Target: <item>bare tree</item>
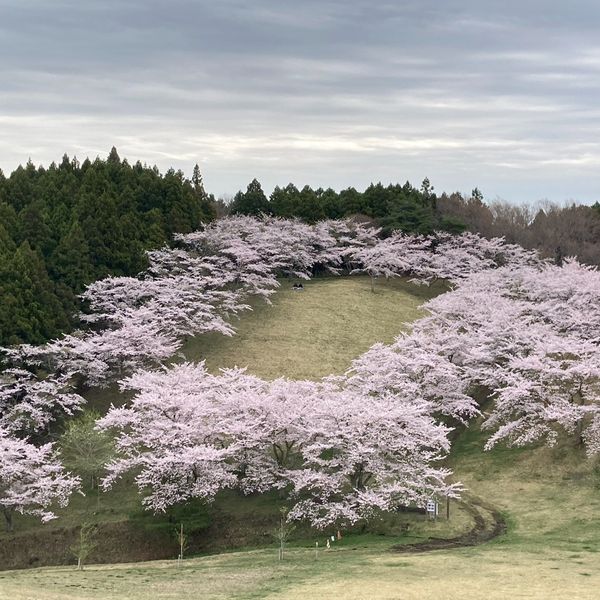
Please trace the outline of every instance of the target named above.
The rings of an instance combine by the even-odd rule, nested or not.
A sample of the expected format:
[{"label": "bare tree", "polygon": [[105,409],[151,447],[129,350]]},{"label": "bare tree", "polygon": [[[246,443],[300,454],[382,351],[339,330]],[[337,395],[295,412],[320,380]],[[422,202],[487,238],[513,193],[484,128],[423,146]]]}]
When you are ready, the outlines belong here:
[{"label": "bare tree", "polygon": [[287,519],[288,510],[285,508],[280,508],[280,522],[278,527],[275,531],[274,536],[279,543],[278,557],[280,561],[283,560],[285,546],[290,536],[296,528],[296,526],[288,522]]}]

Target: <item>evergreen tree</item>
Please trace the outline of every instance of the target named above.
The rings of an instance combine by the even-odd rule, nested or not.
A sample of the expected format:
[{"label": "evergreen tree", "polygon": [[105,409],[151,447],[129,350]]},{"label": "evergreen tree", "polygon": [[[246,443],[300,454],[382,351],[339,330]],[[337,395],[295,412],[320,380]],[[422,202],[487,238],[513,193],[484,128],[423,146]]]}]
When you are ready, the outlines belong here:
[{"label": "evergreen tree", "polygon": [[393,192],[388,188],[386,188],[380,183],[370,185],[363,194],[365,210],[366,214],[375,218],[380,218],[386,216],[389,212],[390,206],[393,200]]},{"label": "evergreen tree", "polygon": [[302,190],[299,195],[299,201],[296,216],[309,223],[314,223],[323,219],[325,215],[320,199],[316,193],[311,187],[307,185]]},{"label": "evergreen tree", "polygon": [[89,247],[79,222],[75,220],[68,232],[60,241],[51,258],[50,265],[50,271],[54,279],[64,284],[76,294],[81,293],[86,285],[92,281],[92,274]]},{"label": "evergreen tree", "polygon": [[344,217],[344,210],[339,195],[331,187],[325,190],[319,189],[317,193],[320,199],[321,205],[326,218],[331,219],[338,219]]},{"label": "evergreen tree", "polygon": [[260,184],[257,179],[253,179],[248,186],[244,194],[240,190],[234,197],[231,207],[231,214],[241,214],[257,216],[261,214],[271,214],[271,208],[269,202],[264,193]]},{"label": "evergreen tree", "polygon": [[25,342],[41,343],[49,338],[57,335],[68,326],[68,319],[60,302],[55,293],[54,286],[48,276],[42,257],[25,241],[19,247],[12,258],[4,262],[0,271],[0,296],[4,300],[0,305],[0,329],[4,341],[10,344]]},{"label": "evergreen tree", "polygon": [[348,216],[358,214],[364,214],[364,207],[362,195],[355,188],[351,187],[340,192],[339,197],[344,216]]},{"label": "evergreen tree", "polygon": [[29,202],[19,213],[17,225],[18,229],[18,242],[27,241],[31,247],[37,250],[43,255],[47,256],[52,248],[51,231],[46,221],[46,217],[43,211],[43,207],[39,201]]},{"label": "evergreen tree", "polygon": [[300,203],[300,191],[291,183],[283,188],[276,186],[270,197],[270,207],[274,215],[283,218],[290,218],[297,215],[297,211]]},{"label": "evergreen tree", "polygon": [[0,222],[0,266],[3,260],[6,260],[12,256],[15,251],[15,244],[4,225]]},{"label": "evergreen tree", "polygon": [[[199,168],[195,168],[191,183],[181,173],[170,170],[163,177],[156,167],[148,167],[137,162],[133,167],[112,148],[107,159],[85,160],[81,163],[65,154],[59,163],[51,163],[48,168],[36,167],[31,161],[15,170],[8,178],[0,174],[0,270],[2,278],[3,319],[13,310],[18,317],[15,322],[0,329],[0,345],[8,343],[8,339],[35,342],[45,335],[42,328],[35,323],[37,311],[27,311],[31,287],[25,284],[22,275],[17,276],[16,248],[22,246],[20,260],[29,263],[29,273],[33,270],[34,259],[26,253],[24,242],[38,255],[37,267],[42,270],[41,282],[51,282],[48,289],[54,299],[49,302],[49,322],[66,323],[66,316],[76,311],[77,296],[87,282],[110,274],[133,275],[145,266],[144,250],[162,246],[176,232],[189,232],[215,217],[214,199],[205,192]],[[57,331],[57,326],[50,325],[47,331]],[[32,318],[31,327],[25,321]]]},{"label": "evergreen tree", "polygon": [[208,194],[205,190],[202,177],[199,166],[196,162],[193,171],[192,179],[191,181],[193,186],[194,194],[198,203],[203,218],[209,217],[210,220],[216,218],[216,209],[214,196]]}]

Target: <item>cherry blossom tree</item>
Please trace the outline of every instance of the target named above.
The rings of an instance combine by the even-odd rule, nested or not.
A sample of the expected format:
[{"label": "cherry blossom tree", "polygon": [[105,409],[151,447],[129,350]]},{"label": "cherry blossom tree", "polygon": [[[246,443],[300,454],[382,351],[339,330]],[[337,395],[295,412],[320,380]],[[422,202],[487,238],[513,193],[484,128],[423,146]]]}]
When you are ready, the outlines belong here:
[{"label": "cherry blossom tree", "polygon": [[456,495],[460,486],[447,483],[448,471],[435,465],[448,449],[447,428],[435,422],[425,401],[415,401],[410,389],[404,399],[400,393],[366,397],[360,390],[345,387],[343,378],[333,378],[320,382],[279,380],[267,382],[236,369],[223,370],[219,375],[208,374],[203,365],[182,364],[161,372],[139,372],[123,383],[125,388],[139,390],[129,407],[113,408],[98,424],[99,428],[115,430],[119,458],[108,465],[109,475],[105,482],[107,487],[126,472],[133,471],[147,508],[162,512],[169,506],[195,497],[210,501],[220,489],[237,486],[246,492],[287,489],[294,504],[289,519],[306,519],[319,528],[332,523],[352,523],[377,511],[411,503],[422,505],[433,495]]},{"label": "cherry blossom tree", "polygon": [[14,512],[37,516],[44,522],[56,518],[51,509],[53,504],[66,507],[70,496],[80,485],[80,479],[65,472],[50,443],[37,447],[29,442],[12,436],[4,428],[0,426],[0,506],[5,517],[7,530],[12,532]]},{"label": "cherry blossom tree", "polygon": [[311,409],[310,418],[305,419],[300,451],[302,458],[301,465],[286,472],[292,487],[292,497],[295,503],[289,514],[289,519],[307,519],[314,527],[323,528],[332,525],[346,525],[371,517],[379,511],[388,511],[406,505],[425,506],[427,500],[437,496],[458,496],[460,485],[447,483],[450,471],[435,465],[449,449],[448,429],[431,419],[427,403],[414,401],[403,402],[399,394],[388,393],[370,397],[329,383],[320,386]]},{"label": "cherry blossom tree", "polygon": [[196,497],[211,500],[220,489],[239,485],[245,492],[261,491],[284,486],[282,470],[290,464],[291,456],[299,442],[298,420],[306,403],[305,393],[313,384],[309,382],[288,382],[282,379],[269,383],[248,374],[242,369],[225,369],[218,375],[210,375],[203,364],[184,363],[160,372],[139,372],[122,382],[123,389],[137,390],[130,407],[112,409],[99,423],[99,427],[118,432],[116,444],[120,457],[108,466],[109,474],[104,485],[109,486],[126,471],[138,469],[139,473],[136,482],[141,491],[150,491],[143,501],[149,508],[160,511],[172,504]]},{"label": "cherry blossom tree", "polygon": [[9,368],[0,373],[0,426],[3,430],[18,433],[40,432],[46,431],[50,423],[59,416],[71,416],[85,403],[84,399],[73,390],[72,379],[68,373],[53,375],[43,378],[39,378],[28,370],[17,368]]},{"label": "cherry blossom tree", "polygon": [[[154,511],[164,511],[168,506],[194,498],[212,500],[218,491],[236,484],[236,458],[240,449],[237,440],[229,435],[229,428],[242,427],[235,423],[244,416],[236,404],[246,398],[253,398],[261,383],[258,379],[247,377],[239,370],[226,370],[221,377],[208,375],[203,364],[195,365],[185,363],[162,372],[140,372],[121,383],[123,388],[140,390],[128,407],[113,408],[98,422],[99,428],[117,431],[116,448],[120,457],[107,466],[109,474],[103,485],[110,487],[123,473],[133,470],[137,473],[135,481],[141,491],[147,492],[142,502]],[[232,394],[229,390],[237,390],[239,395]]]},{"label": "cherry blossom tree", "polygon": [[538,269],[522,269],[512,274],[512,281],[509,290],[507,285],[503,286],[502,293],[516,299],[522,299],[528,303],[530,312],[540,321],[550,322],[562,334],[572,334],[600,345],[600,273],[597,268],[581,264],[574,259],[566,258],[561,268],[548,262]]},{"label": "cherry blossom tree", "polygon": [[401,404],[409,403],[412,398],[427,408],[429,414],[437,418],[449,416],[466,424],[471,418],[479,413],[476,402],[469,394],[471,383],[463,368],[454,362],[451,357],[445,354],[447,347],[438,345],[439,340],[425,336],[420,331],[410,334],[402,334],[391,345],[376,344],[365,353],[353,361],[346,384],[366,396],[401,394]]},{"label": "cherry blossom tree", "polygon": [[588,453],[598,452],[597,417],[600,406],[598,335],[594,325],[598,318],[597,300],[600,295],[600,278],[595,270],[567,261],[564,268],[545,264],[515,268],[504,267],[474,274],[451,291],[427,303],[429,316],[415,324],[414,333],[445,350],[448,357],[462,369],[465,381],[486,387],[494,401],[483,427],[493,432],[486,447],[490,448],[500,441],[513,445],[523,445],[542,440],[552,445],[561,431],[576,435],[586,445]]},{"label": "cherry blossom tree", "polygon": [[372,244],[357,248],[350,253],[352,263],[360,265],[350,273],[367,273],[371,279],[371,291],[374,292],[375,279],[382,276],[387,279],[391,277],[403,276],[414,273],[420,273],[429,254],[428,249],[430,244],[427,238],[419,236],[409,236],[398,232],[385,239],[381,240],[375,238]]},{"label": "cherry blossom tree", "polygon": [[503,238],[497,238],[487,239],[477,234],[466,232],[459,235],[453,235],[442,232],[437,232],[429,238],[431,251],[427,254],[425,263],[416,271],[417,276],[426,280],[443,279],[453,282],[461,281],[473,274],[506,266],[514,269],[524,266],[539,266],[541,262],[536,252],[527,250],[517,245],[506,243]]}]

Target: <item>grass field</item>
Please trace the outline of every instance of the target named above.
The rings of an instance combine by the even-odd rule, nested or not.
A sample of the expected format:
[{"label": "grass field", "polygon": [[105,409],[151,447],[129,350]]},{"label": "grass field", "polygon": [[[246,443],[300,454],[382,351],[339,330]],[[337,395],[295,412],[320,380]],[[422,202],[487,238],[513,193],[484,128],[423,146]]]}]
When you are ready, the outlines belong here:
[{"label": "grass field", "polygon": [[316,379],[332,373],[342,373],[349,367],[352,360],[376,342],[391,342],[403,329],[403,324],[411,322],[423,314],[419,305],[443,291],[443,283],[437,283],[429,287],[412,284],[403,279],[384,280],[376,284],[375,293],[371,293],[369,277],[321,277],[304,283],[304,291],[298,292],[291,289],[294,281],[283,280],[270,306],[262,301],[252,303],[253,310],[234,323],[238,332],[232,337],[210,334],[193,339],[183,349],[189,360],[206,359],[207,367],[213,371],[221,367],[248,367],[249,371],[259,376],[272,379],[283,375],[296,379]]},{"label": "grass field", "polygon": [[[187,559],[179,569],[174,560],[118,565],[92,565],[82,572],[67,567],[0,572],[0,599],[15,600],[188,598],[193,599],[301,599],[324,598],[430,600],[523,598],[584,600],[600,598],[600,471],[567,439],[554,449],[514,450],[500,447],[486,454],[482,450],[484,439],[476,426],[457,437],[450,461],[458,479],[465,483],[470,493],[501,509],[509,525],[507,534],[481,546],[416,554],[403,554],[390,551],[392,544],[439,535],[448,536],[469,527],[467,516],[453,508],[453,519],[430,525],[416,519],[408,533],[383,535],[350,535],[316,557],[310,539],[300,539],[292,544],[283,563],[278,563],[275,546]],[[189,355],[207,356],[210,368],[246,363],[253,372],[266,377],[281,375],[313,377],[346,369],[351,359],[376,340],[389,341],[400,329],[400,324],[418,315],[418,305],[432,290],[412,288],[402,281],[380,288],[378,294],[371,294],[366,279],[312,281],[301,294],[285,288],[275,297],[274,307],[259,307],[239,322],[239,336],[229,339],[217,338],[189,344]],[[232,495],[220,500],[225,514],[267,512],[276,505],[254,500],[244,506]],[[118,519],[118,503],[125,505],[126,498],[116,496],[111,515]],[[77,518],[74,506],[64,520]],[[381,534],[391,524],[381,524]]]}]

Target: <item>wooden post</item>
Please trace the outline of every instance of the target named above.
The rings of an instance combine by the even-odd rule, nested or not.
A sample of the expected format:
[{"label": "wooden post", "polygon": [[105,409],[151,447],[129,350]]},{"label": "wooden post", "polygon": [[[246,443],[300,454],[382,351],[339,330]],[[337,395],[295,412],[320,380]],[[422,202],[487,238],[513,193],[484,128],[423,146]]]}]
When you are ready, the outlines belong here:
[{"label": "wooden post", "polygon": [[183,559],[184,545],[184,540],[183,523],[181,523],[180,526],[180,558]]}]

